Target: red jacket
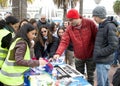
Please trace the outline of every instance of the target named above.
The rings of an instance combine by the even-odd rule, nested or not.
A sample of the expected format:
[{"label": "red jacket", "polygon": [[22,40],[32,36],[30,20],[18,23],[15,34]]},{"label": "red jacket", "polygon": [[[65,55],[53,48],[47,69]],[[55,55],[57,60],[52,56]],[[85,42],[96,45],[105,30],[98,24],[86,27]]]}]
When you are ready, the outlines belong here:
[{"label": "red jacket", "polygon": [[70,40],[72,42],[73,46],[74,53],[76,58],[84,60],[84,59],[91,58],[93,53],[94,44],[97,31],[97,29],[96,25],[92,20],[88,19],[82,18],[82,24],[74,27],[72,26],[68,26],[67,30],[66,31],[62,37],[61,41],[56,52],[56,54],[57,54],[61,55],[65,49],[66,49],[69,44]]}]

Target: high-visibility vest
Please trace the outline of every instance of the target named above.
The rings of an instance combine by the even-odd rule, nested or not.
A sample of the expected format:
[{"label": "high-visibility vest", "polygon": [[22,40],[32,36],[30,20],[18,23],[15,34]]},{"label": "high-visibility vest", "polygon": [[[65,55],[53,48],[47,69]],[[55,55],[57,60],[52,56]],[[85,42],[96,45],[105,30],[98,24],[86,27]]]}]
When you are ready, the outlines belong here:
[{"label": "high-visibility vest", "polygon": [[[23,77],[25,70],[26,72],[29,68],[30,67],[20,66],[15,63],[14,52],[12,51],[16,50],[14,48],[16,44],[20,39],[21,41],[21,38],[17,38],[11,45],[9,50],[8,53],[8,54],[4,62],[0,71],[0,81],[5,84],[8,85],[14,85],[15,86],[20,85],[24,83],[24,77]],[[27,44],[27,48],[24,56],[24,60],[30,60],[30,50]]]},{"label": "high-visibility vest", "polygon": [[8,51],[8,49],[6,48],[2,48],[1,46],[2,42],[1,42],[3,37],[10,33],[9,31],[5,29],[1,29],[0,32],[0,69],[7,55]]}]

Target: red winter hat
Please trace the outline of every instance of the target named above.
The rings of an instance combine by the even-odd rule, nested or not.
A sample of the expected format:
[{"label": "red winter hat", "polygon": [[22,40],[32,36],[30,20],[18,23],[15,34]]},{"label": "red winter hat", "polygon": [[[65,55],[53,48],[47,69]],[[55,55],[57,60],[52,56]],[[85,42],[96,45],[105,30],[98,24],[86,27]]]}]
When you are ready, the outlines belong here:
[{"label": "red winter hat", "polygon": [[71,9],[71,11],[70,9],[66,15],[67,18],[76,19],[80,18],[80,15],[76,9]]}]

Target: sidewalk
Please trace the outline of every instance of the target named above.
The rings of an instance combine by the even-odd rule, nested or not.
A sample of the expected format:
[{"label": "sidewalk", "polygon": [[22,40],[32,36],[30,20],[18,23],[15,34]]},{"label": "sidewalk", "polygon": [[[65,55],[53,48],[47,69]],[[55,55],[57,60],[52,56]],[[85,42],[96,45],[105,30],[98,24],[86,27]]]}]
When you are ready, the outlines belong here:
[{"label": "sidewalk", "polygon": [[[117,69],[118,68],[120,68],[120,64],[118,67],[111,67],[109,73],[110,86],[113,86],[111,82],[112,82],[112,79],[113,75]],[[94,78],[95,81],[94,86],[97,86],[96,73],[95,74],[95,80]]]}]

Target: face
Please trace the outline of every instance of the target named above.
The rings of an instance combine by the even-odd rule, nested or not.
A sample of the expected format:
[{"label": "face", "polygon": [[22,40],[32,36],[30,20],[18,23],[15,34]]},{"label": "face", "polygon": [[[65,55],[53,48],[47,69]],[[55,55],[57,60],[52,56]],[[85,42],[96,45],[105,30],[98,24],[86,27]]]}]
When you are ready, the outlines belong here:
[{"label": "face", "polygon": [[69,19],[69,21],[72,26],[76,26],[78,23],[78,19]]},{"label": "face", "polygon": [[17,24],[11,25],[15,31],[16,32],[17,32],[19,27],[19,23],[15,23]]},{"label": "face", "polygon": [[28,37],[30,41],[34,39],[36,36],[36,30],[33,30],[27,33],[27,37]]},{"label": "face", "polygon": [[32,24],[34,25],[32,26],[37,27],[37,23],[36,22]]},{"label": "face", "polygon": [[41,16],[41,20],[42,22],[46,22],[46,16]]},{"label": "face", "polygon": [[43,36],[47,36],[48,30],[45,28],[41,28],[41,33]]},{"label": "face", "polygon": [[67,27],[68,26],[68,22],[64,22],[64,27]]},{"label": "face", "polygon": [[100,18],[96,16],[93,16],[93,18],[98,25],[100,22]]},{"label": "face", "polygon": [[62,36],[64,32],[65,31],[61,29],[58,31],[58,34],[61,38]]}]

